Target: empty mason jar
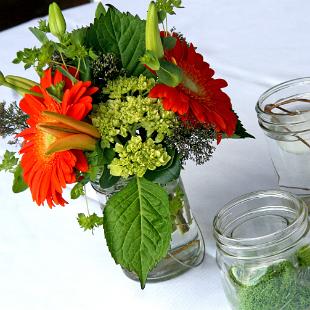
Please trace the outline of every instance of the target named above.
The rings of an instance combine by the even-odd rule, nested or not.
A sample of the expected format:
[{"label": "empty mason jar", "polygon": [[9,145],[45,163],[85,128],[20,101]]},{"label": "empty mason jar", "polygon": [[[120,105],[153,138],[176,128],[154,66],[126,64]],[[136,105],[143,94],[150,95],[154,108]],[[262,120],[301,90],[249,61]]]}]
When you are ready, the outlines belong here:
[{"label": "empty mason jar", "polygon": [[269,190],[251,193],[240,197],[228,203],[216,216],[214,220],[214,234],[217,245],[217,263],[220,269],[226,295],[233,309],[244,310],[310,310],[310,239],[308,213],[307,207],[303,201],[292,194],[284,191]]},{"label": "empty mason jar", "polygon": [[310,100],[310,78],[300,78],[283,83],[273,87],[261,95],[256,106],[256,110],[259,124],[267,137],[271,158],[278,176],[279,186],[296,194],[303,195],[310,195]]}]

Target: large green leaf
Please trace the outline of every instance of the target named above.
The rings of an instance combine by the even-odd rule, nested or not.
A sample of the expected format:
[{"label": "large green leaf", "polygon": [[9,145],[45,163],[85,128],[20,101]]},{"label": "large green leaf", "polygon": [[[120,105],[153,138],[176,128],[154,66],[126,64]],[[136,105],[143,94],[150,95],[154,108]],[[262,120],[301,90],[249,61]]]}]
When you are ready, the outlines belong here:
[{"label": "large green leaf", "polygon": [[160,260],[166,255],[169,248],[172,230],[169,207],[168,195],[166,191],[158,185],[143,178],[133,178],[123,190],[113,195],[108,201],[104,211],[104,225],[105,235],[109,249],[116,262],[128,270],[136,273],[140,280],[141,288],[144,288],[148,273],[153,269]]},{"label": "large green leaf", "polygon": [[123,66],[129,75],[133,75],[137,76],[141,74],[147,75],[151,75],[147,69],[142,64],[141,66],[139,59],[145,54],[145,21],[140,19],[138,16],[134,16],[129,13],[122,13],[112,6],[110,6],[106,14],[101,14],[99,18],[96,18],[94,22],[89,28],[87,38],[88,45],[92,47],[96,51],[101,51],[104,53],[113,53],[120,57]]}]

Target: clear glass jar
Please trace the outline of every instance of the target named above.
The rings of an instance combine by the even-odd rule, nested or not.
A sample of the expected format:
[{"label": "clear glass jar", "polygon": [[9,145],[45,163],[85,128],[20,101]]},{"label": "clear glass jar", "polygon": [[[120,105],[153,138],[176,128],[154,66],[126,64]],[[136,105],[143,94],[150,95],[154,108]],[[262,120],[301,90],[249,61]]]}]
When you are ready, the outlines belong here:
[{"label": "clear glass jar", "polygon": [[246,310],[310,310],[310,240],[308,210],[304,202],[292,194],[284,191],[270,190],[251,193],[240,197],[228,203],[216,216],[214,220],[214,234],[217,245],[217,263],[221,272],[225,293],[233,309]]},{"label": "clear glass jar", "polygon": [[[172,213],[171,218],[173,228],[173,232],[171,237],[170,248],[166,257],[162,259],[154,269],[149,273],[147,282],[156,282],[170,279],[201,264],[204,258],[205,249],[204,242],[200,229],[196,221],[191,212],[189,203],[181,178],[180,178],[172,182],[168,183],[165,187],[169,195],[170,208]],[[121,179],[113,186],[106,189],[101,188],[98,182],[92,183],[93,188],[96,190],[102,209],[103,209],[108,199],[115,193],[121,190],[128,183],[130,179]],[[134,273],[124,270],[125,274],[130,278],[134,280],[138,280],[137,276]],[[175,204],[179,205],[181,203],[182,207],[173,211],[173,205]]]},{"label": "clear glass jar", "polygon": [[296,194],[303,195],[310,195],[310,96],[310,78],[300,78],[283,83],[273,87],[261,95],[256,106],[256,110],[259,124],[267,137],[270,153],[278,178],[279,186]]}]

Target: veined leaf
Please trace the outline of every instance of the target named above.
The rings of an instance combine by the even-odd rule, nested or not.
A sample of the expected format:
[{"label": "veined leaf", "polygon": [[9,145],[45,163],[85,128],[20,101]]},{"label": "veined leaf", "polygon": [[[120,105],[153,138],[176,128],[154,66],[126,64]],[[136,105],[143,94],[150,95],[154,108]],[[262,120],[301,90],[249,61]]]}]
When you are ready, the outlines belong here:
[{"label": "veined leaf", "polygon": [[160,68],[157,72],[158,78],[159,78],[159,82],[167,85],[172,87],[176,87],[178,85],[182,82],[182,70],[176,65],[172,63],[170,63],[166,61],[160,61]]},{"label": "veined leaf", "polygon": [[100,17],[95,19],[94,23],[89,28],[87,37],[88,45],[96,51],[101,51],[104,53],[113,53],[120,57],[123,66],[129,75],[139,76],[141,74],[152,76],[149,72],[139,61],[140,57],[144,55],[145,51],[145,21],[140,19],[138,16],[134,16],[129,13],[122,13],[112,6],[110,6],[106,14],[101,14]]},{"label": "veined leaf", "polygon": [[100,18],[101,15],[105,15],[106,14],[106,10],[101,2],[99,2],[96,9],[95,14],[95,16],[97,19]]},{"label": "veined leaf", "polygon": [[48,40],[49,42],[49,40],[46,34],[41,30],[37,28],[33,27],[29,27],[29,29],[39,41],[43,44],[47,42]]},{"label": "veined leaf", "polygon": [[168,196],[167,192],[158,185],[143,178],[134,178],[124,189],[110,197],[104,210],[104,225],[105,235],[109,249],[116,262],[128,270],[136,273],[140,280],[141,288],[144,288],[148,273],[152,270],[161,259],[166,255],[169,248],[172,230],[170,215]]}]

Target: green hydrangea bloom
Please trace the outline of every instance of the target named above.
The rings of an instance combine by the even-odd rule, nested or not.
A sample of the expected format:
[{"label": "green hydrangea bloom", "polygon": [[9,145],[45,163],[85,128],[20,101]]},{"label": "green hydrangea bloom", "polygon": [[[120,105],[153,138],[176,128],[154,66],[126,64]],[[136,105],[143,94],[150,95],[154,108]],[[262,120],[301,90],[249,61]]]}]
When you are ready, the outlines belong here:
[{"label": "green hydrangea bloom", "polygon": [[139,136],[134,136],[123,146],[122,144],[116,143],[114,150],[119,156],[119,158],[114,158],[109,166],[110,171],[111,175],[120,176],[126,178],[132,175],[136,175],[141,178],[147,170],[154,170],[158,167],[167,164],[171,157],[168,154],[161,144],[156,144],[153,139],[149,138],[144,142],[142,142],[142,138]]},{"label": "green hydrangea bloom", "polygon": [[135,76],[129,77],[121,76],[117,79],[108,81],[107,86],[102,92],[108,95],[110,99],[121,99],[127,96],[134,96],[139,95],[145,97],[154,86],[155,84],[155,79],[149,79],[142,75],[138,77],[133,77]]},{"label": "green hydrangea bloom", "polygon": [[179,124],[176,116],[173,112],[164,110],[159,100],[145,97],[154,84],[154,80],[145,77],[141,75],[140,77],[120,77],[113,81],[108,82],[107,89],[104,91],[109,95],[110,99],[96,107],[91,115],[92,123],[99,131],[102,137],[101,144],[101,148],[109,148],[114,143],[118,142],[117,135],[128,139],[137,134],[137,130],[143,128],[146,133],[146,138],[152,138],[157,143],[161,143],[166,136],[171,136],[173,132],[173,128]]}]

